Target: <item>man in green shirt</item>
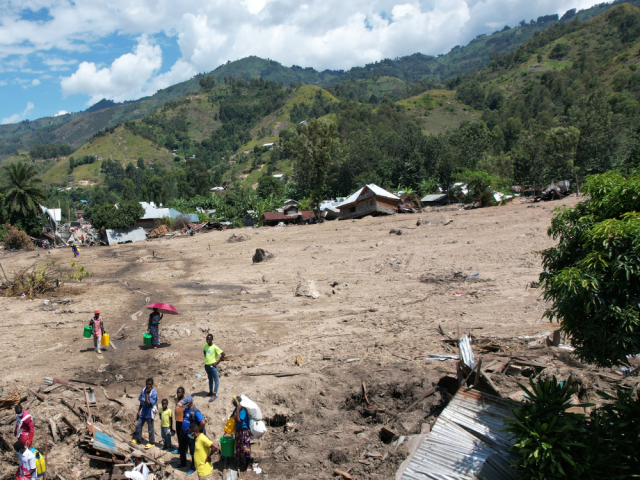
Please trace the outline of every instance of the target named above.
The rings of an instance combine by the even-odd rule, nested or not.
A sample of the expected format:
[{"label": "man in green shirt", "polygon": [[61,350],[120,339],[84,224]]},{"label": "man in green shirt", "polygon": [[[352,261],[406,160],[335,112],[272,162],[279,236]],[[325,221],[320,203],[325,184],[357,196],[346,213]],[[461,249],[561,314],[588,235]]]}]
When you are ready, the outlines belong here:
[{"label": "man in green shirt", "polygon": [[[206,342],[203,349],[205,360],[205,370],[207,374],[209,382],[209,391],[208,395],[211,396],[210,402],[217,400],[217,393],[219,385],[219,377],[217,367],[220,362],[224,360],[225,354],[220,348],[213,344],[213,334],[208,334],[206,338]],[[213,387],[215,381],[215,390]]]}]

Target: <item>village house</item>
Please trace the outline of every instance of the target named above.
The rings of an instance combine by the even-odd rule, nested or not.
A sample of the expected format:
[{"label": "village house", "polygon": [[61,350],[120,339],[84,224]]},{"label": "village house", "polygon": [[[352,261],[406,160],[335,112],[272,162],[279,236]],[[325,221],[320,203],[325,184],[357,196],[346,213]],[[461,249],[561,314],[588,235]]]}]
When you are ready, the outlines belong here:
[{"label": "village house", "polygon": [[354,219],[363,217],[369,215],[387,215],[397,213],[401,199],[392,193],[374,184],[368,184],[357,191],[336,207],[340,210],[340,219]]},{"label": "village house", "polygon": [[424,196],[421,200],[422,206],[440,206],[457,203],[460,201],[457,197],[444,193],[437,193]]},{"label": "village house", "polygon": [[155,221],[164,218],[170,218],[174,220],[180,216],[184,216],[188,222],[197,223],[199,222],[197,214],[184,214],[172,208],[157,208],[154,203],[140,202],[140,205],[144,208],[145,213],[134,225],[134,227],[141,227],[147,231],[153,230],[155,227]]}]

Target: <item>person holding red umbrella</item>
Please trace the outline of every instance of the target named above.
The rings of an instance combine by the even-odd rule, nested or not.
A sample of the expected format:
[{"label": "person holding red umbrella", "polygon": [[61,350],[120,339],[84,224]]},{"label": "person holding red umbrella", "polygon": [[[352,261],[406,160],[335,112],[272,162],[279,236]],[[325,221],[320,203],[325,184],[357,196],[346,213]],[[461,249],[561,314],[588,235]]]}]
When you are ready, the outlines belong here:
[{"label": "person holding red umbrella", "polygon": [[159,348],[160,344],[159,339],[159,326],[163,318],[163,314],[159,312],[159,308],[153,308],[153,312],[149,314],[148,329],[149,332],[152,336],[152,344],[153,348]]}]

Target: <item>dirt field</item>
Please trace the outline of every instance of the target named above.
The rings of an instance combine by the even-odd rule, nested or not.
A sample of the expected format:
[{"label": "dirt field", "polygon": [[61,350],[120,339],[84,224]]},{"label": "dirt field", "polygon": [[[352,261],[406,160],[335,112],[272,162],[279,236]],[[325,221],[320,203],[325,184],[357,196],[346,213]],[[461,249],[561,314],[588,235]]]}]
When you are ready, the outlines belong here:
[{"label": "dirt field", "polygon": [[[245,473],[240,478],[303,479],[330,478],[337,467],[358,478],[391,479],[408,451],[382,442],[377,434],[383,424],[403,435],[419,433],[425,424],[431,425],[447,399],[443,388],[404,415],[404,409],[447,374],[455,375],[455,361],[425,361],[426,353],[458,353],[444,343],[438,327],[453,338],[468,332],[478,339],[527,344],[552,328],[542,317],[545,309],[538,289],[530,287],[541,271],[535,252],[555,244],[545,235],[554,207],[577,202],[574,196],[562,202],[516,204],[466,211],[453,209],[305,226],[249,229],[204,233],[189,237],[165,238],[121,246],[81,248],[80,262],[94,274],[77,293],[60,298],[0,298],[0,385],[6,391],[42,388],[44,376],[87,381],[102,385],[111,397],[125,402],[125,409],[107,401],[99,387],[95,392],[102,414],[127,441],[133,429],[137,402],[124,394],[138,395],[147,377],[154,377],[160,398],[169,398],[183,385],[206,416],[210,438],[218,438],[232,409],[231,396],[243,392],[257,402],[272,425],[268,433],[254,445],[254,457],[263,474]],[[49,449],[49,469],[67,480],[94,477],[109,465],[81,457],[73,441],[61,441]],[[218,401],[208,404],[202,349],[207,331],[213,333],[215,343],[233,358],[220,366],[221,382]],[[155,350],[142,346],[148,312],[144,306],[157,300],[175,305],[180,316],[164,316],[162,349]],[[117,351],[109,347],[99,357],[81,331],[96,309],[100,310]],[[6,272],[51,258],[69,261],[71,249],[55,249],[48,255],[41,252],[4,252],[0,258]],[[36,445],[41,449],[49,418],[58,414],[73,416],[58,400],[52,399],[29,408],[36,419]],[[320,297],[294,296],[299,283],[314,281]],[[274,260],[252,265],[255,248],[263,248],[276,256]],[[362,382],[367,386],[369,400],[387,413],[375,415],[362,401]],[[10,451],[0,467],[1,478],[13,478]],[[232,233],[246,233],[252,238],[240,243],[226,243]],[[509,393],[515,384],[495,378],[496,385]],[[80,404],[78,393],[55,391]],[[4,426],[0,432],[10,440],[13,426]],[[216,463],[217,475],[222,478],[222,462]],[[165,462],[177,456],[164,454]]]}]

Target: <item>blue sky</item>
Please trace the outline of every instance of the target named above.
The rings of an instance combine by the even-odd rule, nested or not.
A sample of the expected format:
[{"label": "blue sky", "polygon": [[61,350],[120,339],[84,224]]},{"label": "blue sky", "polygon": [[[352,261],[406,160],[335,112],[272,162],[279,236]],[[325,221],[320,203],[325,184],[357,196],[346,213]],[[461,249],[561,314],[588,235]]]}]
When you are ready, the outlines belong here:
[{"label": "blue sky", "polygon": [[105,2],[90,0],[6,0],[0,3],[0,123],[10,123],[84,109],[103,98],[119,101],[136,99],[192,77],[196,73],[211,71],[221,64],[251,55],[274,59],[286,65],[310,66],[319,69],[345,69],[373,61],[420,52],[427,54],[445,53],[454,45],[465,44],[480,33],[490,33],[506,25],[515,26],[521,21],[552,13],[561,14],[571,8],[586,8],[601,2],[589,0],[418,0],[401,2],[396,0],[209,0],[112,0]]}]

